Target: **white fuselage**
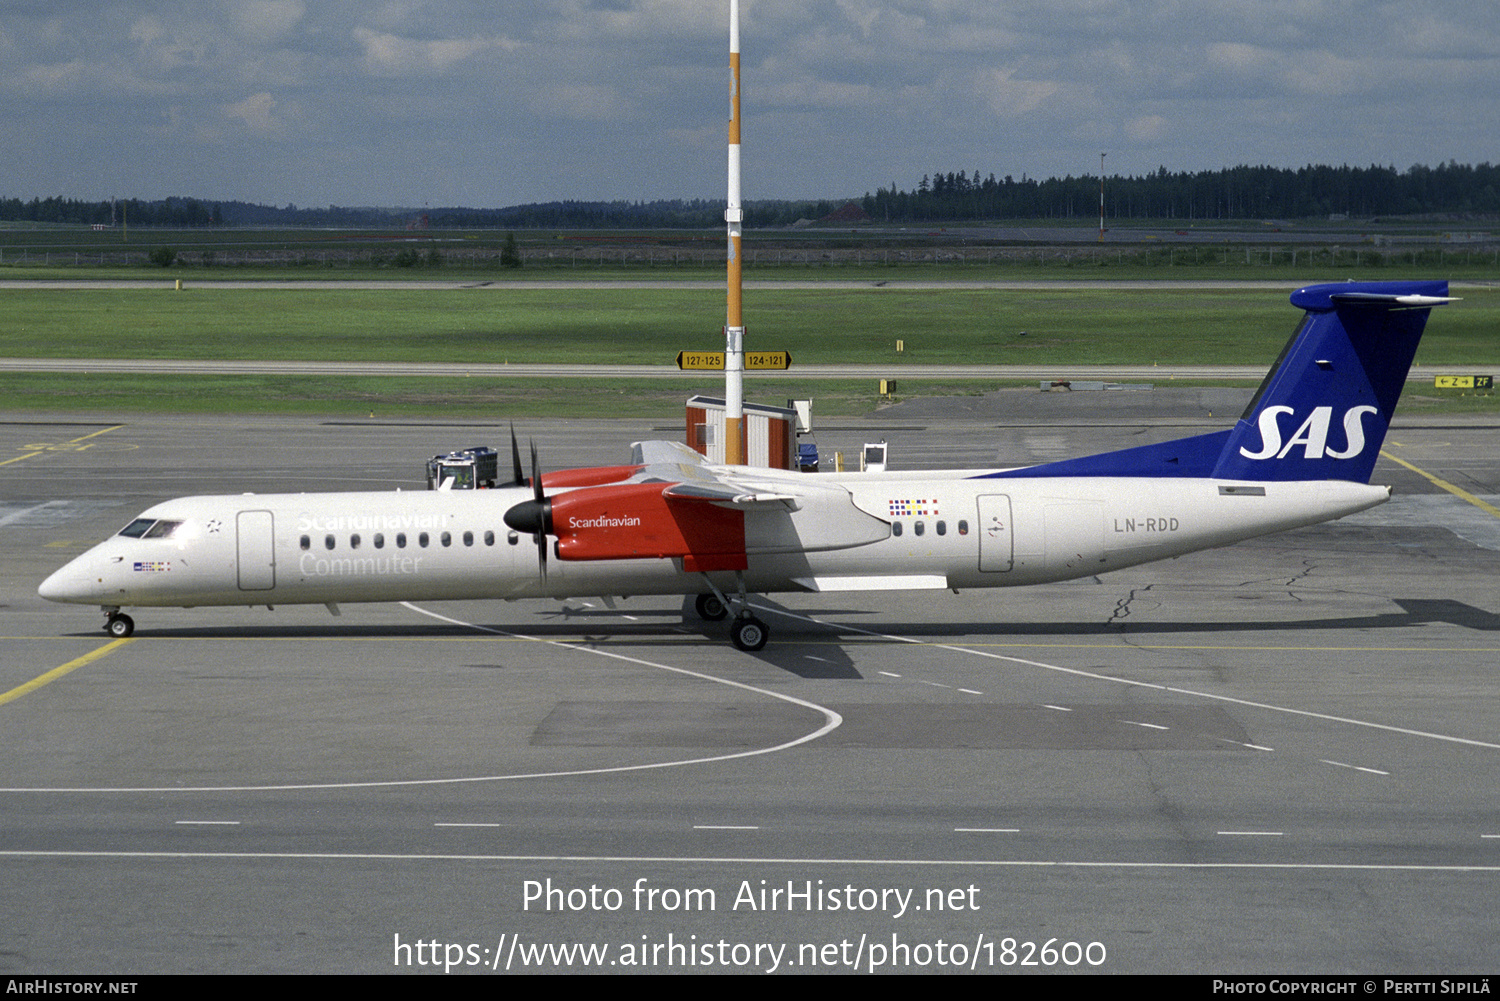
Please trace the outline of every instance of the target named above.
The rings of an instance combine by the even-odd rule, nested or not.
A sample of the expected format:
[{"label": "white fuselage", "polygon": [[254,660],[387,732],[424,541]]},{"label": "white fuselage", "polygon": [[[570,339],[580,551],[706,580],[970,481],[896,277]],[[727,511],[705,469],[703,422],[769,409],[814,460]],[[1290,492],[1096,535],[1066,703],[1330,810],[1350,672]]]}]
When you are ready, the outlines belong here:
[{"label": "white fuselage", "polygon": [[[745,512],[746,590],[753,592],[1016,586],[1082,577],[1342,517],[1385,501],[1389,488],[1338,481],[1252,483],[1196,479],[1096,477],[976,478],[983,471],[807,475],[755,469],[757,479],[818,488],[792,505]],[[38,590],[47,599],[107,607],[287,604],[696,593],[710,590],[702,574],[684,572],[678,558],[565,561],[550,550],[544,578],[533,537],[509,530],[502,518],[511,507],[533,496],[527,487],[486,490],[201,496],[165,501],[139,516],[177,524],[167,537],[113,536],[58,570]],[[738,587],[731,572],[711,574],[721,588]]]}]

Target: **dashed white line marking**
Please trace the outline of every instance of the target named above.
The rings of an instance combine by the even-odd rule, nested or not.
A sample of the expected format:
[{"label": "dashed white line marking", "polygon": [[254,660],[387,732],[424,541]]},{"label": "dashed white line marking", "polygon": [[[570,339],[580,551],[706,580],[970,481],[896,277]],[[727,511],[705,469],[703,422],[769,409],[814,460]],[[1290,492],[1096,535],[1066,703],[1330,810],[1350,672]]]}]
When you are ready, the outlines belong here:
[{"label": "dashed white line marking", "polygon": [[1043,707],[1057,711],[1068,712],[1072,712],[1072,709],[1065,707],[1048,704],[1043,704]]},{"label": "dashed white line marking", "polygon": [[953,829],[957,833],[1019,833],[1019,828],[967,828],[961,827]]},{"label": "dashed white line marking", "polygon": [[832,663],[827,659],[811,655],[804,655],[804,658],[810,660],[822,663]]},{"label": "dashed white line marking", "polygon": [[1276,712],[1469,746],[1500,750],[1500,743],[1479,740],[1402,727],[1229,696],[1124,678],[951,644],[935,643],[900,635],[883,633],[844,623],[835,624],[782,609],[763,605],[753,605],[757,610],[823,626],[833,630],[875,637],[894,642],[945,650],[1005,662],[1019,664],[1078,677],[1136,688],[1161,691]]},{"label": "dashed white line marking", "polygon": [[1237,746],[1255,750],[1274,752],[1273,748],[1268,747],[1221,737],[1214,737],[1214,739]]},{"label": "dashed white line marking", "polygon": [[1284,836],[1284,832],[1278,831],[1218,831],[1217,834],[1223,836],[1260,836],[1275,837]]},{"label": "dashed white line marking", "polygon": [[959,688],[958,691],[966,694],[983,695],[984,693],[980,691],[964,688]]},{"label": "dashed white line marking", "polygon": [[882,671],[877,672],[882,675],[893,678],[901,678],[902,675],[895,673],[887,671]]},{"label": "dashed white line marking", "polygon": [[934,687],[947,689],[953,687],[949,685],[935,682],[923,679],[919,679],[918,683]]},{"label": "dashed white line marking", "polygon": [[1141,727],[1159,730],[1166,730],[1170,729],[1169,727],[1155,724],[1129,720],[1121,720],[1121,722],[1127,723]]},{"label": "dashed white line marking", "polygon": [[181,825],[210,826],[237,826],[242,823],[238,821],[210,820],[177,820],[174,824]]},{"label": "dashed white line marking", "polygon": [[1323,763],[1334,766],[1380,775],[1389,775],[1389,772],[1367,767],[1354,765],[1327,759],[1318,759]]}]

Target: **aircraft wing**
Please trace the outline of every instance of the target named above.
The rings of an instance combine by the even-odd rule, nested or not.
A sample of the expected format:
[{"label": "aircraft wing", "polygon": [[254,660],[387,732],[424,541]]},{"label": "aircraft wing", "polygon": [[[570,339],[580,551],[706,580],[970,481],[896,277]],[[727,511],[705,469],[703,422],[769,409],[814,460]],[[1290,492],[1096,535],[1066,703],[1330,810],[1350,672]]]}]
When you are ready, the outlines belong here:
[{"label": "aircraft wing", "polygon": [[662,464],[700,466],[708,462],[704,456],[683,443],[661,440],[633,442],[631,464],[645,466]]},{"label": "aircraft wing", "polygon": [[623,482],[584,487],[547,498],[549,532],[558,538],[557,555],[564,560],[600,560],[650,557],[682,559],[684,571],[743,570],[750,555],[841,549],[870,544],[889,537],[890,524],[857,508],[849,491],[840,485],[800,479],[765,477],[742,467],[709,465],[698,452],[675,442],[640,442],[633,446],[632,463],[640,468]]}]

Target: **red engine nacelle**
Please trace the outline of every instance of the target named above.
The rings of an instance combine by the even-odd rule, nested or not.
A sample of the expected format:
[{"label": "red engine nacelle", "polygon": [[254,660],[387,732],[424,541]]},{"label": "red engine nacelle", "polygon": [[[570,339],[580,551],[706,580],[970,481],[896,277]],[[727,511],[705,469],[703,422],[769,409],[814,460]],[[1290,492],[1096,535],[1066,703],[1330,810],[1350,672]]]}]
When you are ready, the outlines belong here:
[{"label": "red engine nacelle", "polygon": [[564,560],[591,560],[681,557],[684,570],[691,572],[747,569],[743,511],[720,507],[707,500],[664,497],[664,491],[673,484],[647,483],[579,489],[550,498],[552,530],[557,537],[557,555]]},{"label": "red engine nacelle", "polygon": [[560,470],[542,474],[541,479],[544,489],[583,487],[595,486],[620,482],[640,471],[643,467],[638,465],[628,466],[594,467]]}]

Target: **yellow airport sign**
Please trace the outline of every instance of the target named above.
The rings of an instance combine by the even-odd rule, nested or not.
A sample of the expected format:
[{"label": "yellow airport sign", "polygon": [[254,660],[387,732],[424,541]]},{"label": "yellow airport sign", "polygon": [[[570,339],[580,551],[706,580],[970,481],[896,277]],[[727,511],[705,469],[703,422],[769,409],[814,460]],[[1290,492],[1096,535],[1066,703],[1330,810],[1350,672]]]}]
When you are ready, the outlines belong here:
[{"label": "yellow airport sign", "polygon": [[1435,377],[1435,388],[1444,389],[1493,389],[1493,376],[1485,375],[1440,375]]},{"label": "yellow airport sign", "polygon": [[789,353],[784,351],[745,351],[745,366],[747,370],[785,370],[791,367],[791,358]]},{"label": "yellow airport sign", "polygon": [[694,352],[682,351],[677,355],[677,364],[680,370],[721,370],[725,368],[724,352]]},{"label": "yellow airport sign", "polygon": [[[745,351],[745,370],[785,370],[790,368],[792,361],[790,354],[784,351]],[[677,355],[677,364],[680,370],[723,370],[725,366],[725,356],[723,352],[696,352],[682,351]]]}]

